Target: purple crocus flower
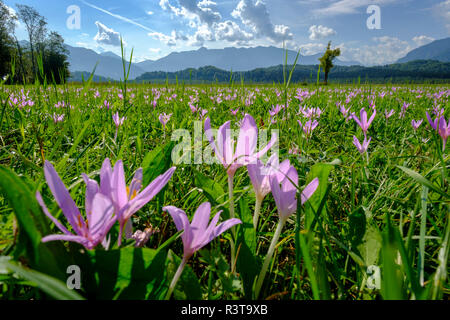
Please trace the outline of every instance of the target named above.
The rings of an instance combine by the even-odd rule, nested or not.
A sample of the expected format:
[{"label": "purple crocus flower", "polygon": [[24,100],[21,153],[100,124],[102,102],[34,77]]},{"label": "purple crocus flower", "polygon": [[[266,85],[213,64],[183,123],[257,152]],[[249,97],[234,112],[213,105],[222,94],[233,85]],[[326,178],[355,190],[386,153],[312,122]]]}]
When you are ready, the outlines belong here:
[{"label": "purple crocus flower", "polygon": [[[122,232],[126,225],[126,237],[131,239],[132,231],[132,226],[130,218],[139,210],[158,194],[165,186],[171,178],[176,168],[172,167],[163,174],[159,176],[148,185],[145,189],[141,191],[143,176],[143,171],[140,167],[136,172],[129,186],[127,187],[124,173],[123,162],[119,159],[112,170],[109,158],[104,160],[100,174],[100,185],[99,192],[110,199],[114,207],[120,225],[119,236],[119,245],[121,244]],[[87,184],[95,184],[96,182],[85,178]]]},{"label": "purple crocus flower", "polygon": [[423,121],[423,119],[417,121],[413,119],[411,123],[413,128],[415,131],[419,128]]},{"label": "purple crocus flower", "polygon": [[237,169],[248,164],[264,155],[277,142],[277,135],[272,135],[271,141],[257,153],[256,151],[258,136],[258,129],[255,121],[253,117],[247,114],[246,114],[240,126],[240,131],[236,146],[232,140],[231,136],[230,121],[228,121],[219,128],[216,141],[213,136],[209,117],[204,121],[205,133],[218,159],[222,164],[230,177],[233,177]]},{"label": "purple crocus flower", "polygon": [[118,128],[123,124],[126,119],[126,117],[124,117],[120,118],[119,114],[117,111],[112,117],[116,127],[115,135],[114,140],[114,142],[117,138],[118,132]]},{"label": "purple crocus flower", "polygon": [[221,211],[216,214],[210,224],[209,222],[211,211],[211,205],[208,201],[199,206],[194,215],[192,223],[190,223],[186,213],[182,210],[173,206],[168,206],[163,208],[163,211],[167,211],[172,217],[178,231],[185,230],[181,236],[184,248],[184,253],[182,261],[172,281],[165,299],[169,299],[182,272],[189,258],[196,252],[208,244],[224,232],[236,225],[242,223],[241,220],[234,218],[228,220],[218,225]]},{"label": "purple crocus flower", "polygon": [[361,144],[355,135],[353,138],[353,143],[357,148],[360,153],[363,154],[368,151],[368,147],[371,141],[371,136],[368,141],[366,137],[365,137],[362,146]]},{"label": "purple crocus flower", "polygon": [[170,119],[172,115],[173,114],[166,115],[168,114],[164,113],[159,115],[159,120],[163,126],[165,128]]},{"label": "purple crocus flower", "polygon": [[442,116],[439,121],[439,127],[438,132],[441,137],[443,141],[443,150],[445,150],[446,144],[448,137],[450,134],[450,120],[449,118],[448,123],[443,116]]},{"label": "purple crocus flower", "polygon": [[193,114],[194,112],[194,114],[198,111],[198,107],[193,104],[194,103],[189,103],[189,106]]},{"label": "purple crocus flower", "polygon": [[281,110],[282,108],[283,107],[277,104],[276,106],[273,106],[272,110],[269,110],[269,113],[271,117],[272,117],[276,116]]},{"label": "purple crocus flower", "polygon": [[430,125],[434,130],[438,130],[439,122],[439,118],[437,118],[433,121],[431,117],[427,111],[426,113],[427,119]]},{"label": "purple crocus flower", "polygon": [[124,117],[120,118],[119,114],[117,111],[113,116],[113,120],[115,124],[116,127],[118,127],[122,125],[123,125],[123,124],[126,119],[126,117]]},{"label": "purple crocus flower", "polygon": [[208,110],[204,109],[203,109],[199,112],[200,118],[201,119],[203,119],[208,112]]},{"label": "purple crocus flower", "polygon": [[[272,193],[274,197],[280,219],[286,221],[288,217],[297,211],[297,201],[296,197],[298,182],[298,174],[295,167],[291,166],[283,179],[279,182],[279,176],[274,175],[270,176],[270,184]],[[315,192],[319,184],[319,180],[316,178],[305,188],[301,195],[301,204],[303,205]]]},{"label": "purple crocus flower", "polygon": [[60,115],[57,115],[55,112],[52,117],[55,124],[59,123],[57,122],[61,122],[63,121],[65,116],[64,114]]},{"label": "purple crocus flower", "polygon": [[275,175],[280,182],[283,180],[286,174],[290,167],[290,163],[289,160],[285,160],[282,164],[278,164],[278,155],[274,153],[273,157],[272,155],[265,166],[259,159],[255,162],[257,163],[252,163],[247,166],[248,172],[255,192],[256,198],[262,200],[271,191],[270,186],[269,177]]},{"label": "purple crocus flower", "polygon": [[184,247],[184,259],[187,260],[196,252],[211,242],[215,238],[235,225],[242,223],[241,220],[235,218],[227,220],[219,225],[217,225],[222,211],[218,212],[214,217],[210,223],[209,223],[211,211],[211,205],[208,201],[199,206],[194,215],[192,223],[190,223],[185,212],[182,210],[173,206],[168,206],[163,208],[163,211],[167,211],[172,217],[178,231],[184,230],[184,232],[181,236]]},{"label": "purple crocus flower", "polygon": [[351,107],[347,107],[349,108],[347,109],[340,103],[338,103],[338,105],[340,109],[340,111],[343,115],[346,120],[347,121],[348,121],[349,115],[349,114]]},{"label": "purple crocus flower", "polygon": [[395,114],[395,112],[392,108],[388,113],[388,110],[385,110],[385,118],[388,119]]},{"label": "purple crocus flower", "polygon": [[93,249],[101,242],[107,249],[106,235],[117,220],[117,216],[114,215],[114,208],[109,198],[88,187],[86,191],[86,200],[85,204],[87,220],[85,221],[74,201],[71,197],[67,189],[50,162],[46,161],[44,167],[44,172],[47,183],[56,201],[75,233],[72,233],[50,214],[39,192],[36,193],[36,198],[45,213],[63,233],[62,235],[50,235],[42,238],[42,242],[47,242],[61,240],[75,242],[79,243],[89,250]]},{"label": "purple crocus flower", "polygon": [[256,230],[258,223],[261,205],[266,195],[271,192],[270,181],[270,176],[276,176],[276,177],[280,183],[285,177],[290,167],[290,163],[289,160],[286,160],[279,166],[278,155],[274,154],[268,161],[265,166],[259,159],[255,162],[257,163],[252,163],[247,166],[248,171],[253,187],[255,194],[256,199],[254,217],[253,222]]},{"label": "purple crocus flower", "polygon": [[369,128],[376,115],[376,111],[374,108],[374,111],[372,115],[368,121],[367,118],[367,113],[363,107],[360,112],[360,119],[357,118],[355,114],[353,114],[353,118],[355,121],[361,128],[364,133],[364,135],[366,135]]},{"label": "purple crocus flower", "polygon": [[[286,176],[280,183],[275,175],[270,176],[270,182],[272,193],[274,197],[280,219],[272,240],[267,254],[262,267],[255,286],[255,298],[257,299],[259,295],[265,276],[274,253],[274,251],[282,230],[289,216],[297,211],[297,199],[296,199],[298,180],[298,175],[295,167],[291,166],[288,171]],[[315,178],[304,190],[301,195],[301,203],[302,205],[312,196],[319,186],[319,179]]]},{"label": "purple crocus flower", "polygon": [[303,130],[305,134],[307,137],[311,136],[311,135],[313,131],[318,125],[318,121],[317,120],[311,121],[313,120],[309,120],[304,124],[306,125],[302,125],[301,121],[299,119],[298,122],[301,128],[303,128]]}]

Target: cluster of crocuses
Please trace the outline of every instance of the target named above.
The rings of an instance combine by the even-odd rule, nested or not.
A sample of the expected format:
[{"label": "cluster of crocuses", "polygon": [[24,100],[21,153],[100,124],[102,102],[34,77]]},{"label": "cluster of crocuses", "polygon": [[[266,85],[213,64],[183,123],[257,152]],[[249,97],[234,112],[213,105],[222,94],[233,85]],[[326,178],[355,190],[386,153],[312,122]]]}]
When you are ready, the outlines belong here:
[{"label": "cluster of crocuses", "polygon": [[[272,155],[265,166],[260,159],[278,142],[278,136],[272,135],[271,141],[257,152],[258,129],[253,117],[246,114],[240,124],[239,134],[236,144],[231,135],[230,121],[228,121],[219,128],[215,138],[212,131],[209,117],[205,122],[205,133],[216,156],[227,172],[229,189],[229,205],[230,217],[234,219],[234,203],[233,184],[234,176],[238,168],[246,166],[252,183],[256,198],[254,218],[254,228],[257,229],[261,205],[267,194],[272,193],[278,210],[279,222],[256,283],[255,292],[255,298],[258,298],[267,270],[282,230],[288,218],[297,211],[298,174],[294,166],[287,160],[279,164],[277,154]],[[312,196],[318,187],[320,181],[316,178],[301,192],[301,201],[302,205]],[[231,241],[231,261],[233,266],[235,261],[234,245]]]},{"label": "cluster of crocuses", "polygon": [[[40,193],[36,193],[37,200],[44,212],[63,234],[45,236],[41,241],[46,242],[61,240],[79,243],[90,251],[100,244],[107,250],[110,246],[111,238],[107,235],[115,223],[119,223],[118,247],[121,243],[124,232],[127,239],[136,239],[136,246],[143,246],[149,237],[148,232],[137,230],[133,235],[131,217],[144,206],[162,190],[171,178],[176,168],[171,168],[152,182],[142,190],[143,171],[141,168],[137,170],[129,186],[126,183],[122,161],[118,161],[112,169],[110,159],[105,159],[100,172],[100,184],[83,173],[83,178],[86,185],[85,202],[86,219],[82,216],[75,202],[51,163],[46,161],[44,167],[44,172],[47,183],[56,201],[73,230],[74,234],[60,222],[52,216],[46,206]],[[168,291],[167,298],[169,298],[177,282],[188,259],[197,251],[234,225],[242,222],[238,219],[230,219],[218,225],[221,212],[217,213],[210,223],[211,205],[207,201],[198,207],[191,224],[184,210],[171,206],[166,206],[163,210],[170,213],[178,230],[184,231],[181,236],[184,247],[183,261],[178,270]]]},{"label": "cluster of crocuses", "polygon": [[322,110],[319,108],[308,108],[300,107],[299,114],[297,115],[302,114],[304,118],[309,119],[303,124],[299,119],[298,122],[299,125],[303,130],[308,140],[311,137],[312,133],[317,127],[319,123],[316,119],[318,119],[322,113]]},{"label": "cluster of crocuses", "polygon": [[71,232],[50,214],[39,192],[36,193],[36,197],[44,212],[55,224],[63,234],[52,235],[42,238],[43,242],[59,240],[78,242],[88,249],[93,249],[101,243],[107,249],[111,243],[108,233],[115,223],[119,222],[119,232],[118,245],[121,246],[122,236],[124,230],[128,239],[132,238],[132,228],[131,217],[154,197],[168,183],[175,170],[175,166],[159,176],[141,192],[143,173],[142,169],[137,170],[129,186],[126,186],[123,163],[119,160],[112,169],[110,160],[106,159],[103,163],[100,173],[100,184],[95,180],[89,178],[86,174],[82,175],[86,185],[85,206],[86,219],[82,216],[75,202],[51,163],[46,161],[44,167],[45,178],[55,200],[75,233]]},{"label": "cluster of crocuses", "polygon": [[[256,153],[258,130],[253,118],[247,114],[242,121],[236,148],[230,133],[230,120],[220,128],[216,140],[212,133],[209,117],[205,122],[205,131],[212,148],[227,172],[228,176],[230,196],[230,219],[218,225],[221,211],[217,213],[210,223],[211,205],[207,202],[201,204],[195,213],[191,224],[185,211],[173,206],[167,206],[162,209],[170,213],[178,230],[184,232],[181,236],[184,247],[183,259],[170,285],[166,298],[169,299],[186,264],[193,254],[224,232],[231,228],[233,232],[232,249],[232,266],[235,262],[234,226],[242,222],[234,217],[233,178],[238,168],[248,165],[248,171],[255,193],[256,199],[254,225],[257,229],[261,205],[267,194],[272,192],[278,211],[279,223],[257,281],[255,296],[258,297],[268,266],[271,260],[282,229],[289,217],[297,211],[298,173],[288,160],[278,165],[278,157],[275,153],[264,166],[260,159],[277,141],[277,136],[273,136],[269,144]],[[110,160],[106,158],[100,171],[100,183],[82,174],[86,186],[85,199],[85,218],[81,213],[75,202],[51,163],[46,161],[44,167],[44,172],[47,183],[58,205],[72,228],[72,232],[50,214],[40,193],[36,192],[36,197],[44,212],[62,233],[43,237],[42,242],[62,240],[76,242],[91,250],[101,244],[107,249],[110,247],[111,237],[107,235],[115,223],[119,224],[118,246],[121,245],[123,233],[127,239],[136,239],[136,245],[143,246],[148,238],[144,233],[138,230],[134,235],[131,217],[144,206],[162,190],[171,178],[176,168],[173,167],[157,178],[142,190],[143,172],[142,167],[136,171],[128,187],[126,183],[123,162],[119,160],[112,169]],[[301,193],[301,205],[309,199],[318,187],[319,181],[316,177]]]}]

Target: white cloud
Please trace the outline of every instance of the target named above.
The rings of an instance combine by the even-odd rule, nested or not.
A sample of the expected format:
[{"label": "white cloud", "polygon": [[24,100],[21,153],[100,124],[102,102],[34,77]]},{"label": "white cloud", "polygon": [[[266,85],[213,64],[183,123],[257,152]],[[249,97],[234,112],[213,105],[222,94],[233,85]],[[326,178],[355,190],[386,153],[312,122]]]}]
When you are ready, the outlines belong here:
[{"label": "white cloud", "polygon": [[307,55],[305,56],[311,55],[315,55],[315,54],[324,52],[326,48],[326,46],[325,44],[317,43],[307,43],[309,44],[304,44],[299,46],[300,51],[302,55]]},{"label": "white cloud", "polygon": [[98,32],[94,38],[95,41],[100,44],[115,46],[120,46],[121,44],[120,34],[117,32],[98,21],[95,22],[98,28]]},{"label": "white cloud", "polygon": [[164,43],[168,46],[173,47],[177,45],[177,41],[180,40],[185,41],[189,39],[184,35],[174,30],[173,30],[170,35],[168,35],[158,32],[154,32],[147,34],[151,37],[156,40],[160,41]]},{"label": "white cloud", "polygon": [[161,48],[149,48],[149,51],[152,53],[157,54],[161,52]]},{"label": "white cloud", "polygon": [[214,34],[208,26],[207,24],[203,24],[198,26],[197,30],[194,35],[188,37],[188,45],[193,46],[203,46],[206,41],[213,41],[215,40],[215,36]]},{"label": "white cloud", "polygon": [[443,20],[447,29],[448,33],[450,33],[450,0],[446,0],[446,1],[441,2],[433,7],[433,10],[435,14]]},{"label": "white cloud", "polygon": [[435,40],[434,38],[423,35],[419,36],[417,36],[412,39],[418,47],[423,46],[432,42]]},{"label": "white cloud", "polygon": [[241,30],[239,26],[233,21],[227,20],[228,21],[217,23],[215,33],[217,40],[221,40],[230,42],[245,43],[253,38],[253,34],[245,32],[246,31]]},{"label": "white cloud", "polygon": [[147,13],[146,11],[147,15],[152,15],[155,13],[152,11],[147,11]]},{"label": "white cloud", "polygon": [[17,13],[14,9],[10,7],[5,4],[3,4],[6,8],[8,11],[11,18],[15,18],[15,23],[16,27],[20,27],[21,25],[20,21],[19,21]]},{"label": "white cloud", "polygon": [[202,0],[198,2],[195,0],[178,0],[180,7],[173,6],[168,0],[160,0],[159,5],[163,10],[170,11],[177,16],[183,17],[189,20],[196,20],[198,24],[206,24],[210,26],[220,21],[222,17],[220,13],[218,12],[216,3],[210,0]]},{"label": "white cloud", "polygon": [[402,58],[414,48],[406,41],[401,40],[395,37],[383,36],[385,37],[376,37],[372,39],[374,43],[373,45],[365,45],[359,48],[349,47],[340,47],[341,49],[344,60],[355,60],[365,65],[383,65],[393,63]]},{"label": "white cloud", "polygon": [[326,27],[321,25],[317,26],[318,25],[312,25],[309,30],[310,34],[309,39],[312,40],[317,40],[321,39],[334,35],[336,35],[336,31],[331,28]]},{"label": "white cloud", "polygon": [[326,15],[331,16],[345,14],[351,14],[358,13],[358,10],[363,7],[367,8],[370,5],[382,5],[398,1],[399,0],[331,0],[332,3],[325,7],[313,10],[315,13],[321,15]]},{"label": "white cloud", "polygon": [[273,25],[270,18],[267,8],[264,2],[260,0],[240,0],[240,1],[235,9],[232,13],[232,16],[237,19],[240,19],[243,24],[251,28],[254,32],[256,37],[266,37],[277,43],[287,40],[291,40],[293,36],[288,26],[282,25]]}]

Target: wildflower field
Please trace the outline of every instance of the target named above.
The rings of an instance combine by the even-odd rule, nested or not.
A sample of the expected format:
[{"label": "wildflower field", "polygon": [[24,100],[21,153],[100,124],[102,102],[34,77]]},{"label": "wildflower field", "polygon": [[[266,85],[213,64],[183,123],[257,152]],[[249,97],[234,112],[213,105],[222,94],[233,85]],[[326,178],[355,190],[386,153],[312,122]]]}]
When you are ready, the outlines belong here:
[{"label": "wildflower field", "polygon": [[86,84],[76,85],[2,86],[0,93],[0,299],[152,299],[202,300],[268,299],[277,300],[448,299],[450,289],[447,269],[450,227],[450,199],[448,183],[449,87],[445,85],[352,85],[308,86],[192,85]]}]

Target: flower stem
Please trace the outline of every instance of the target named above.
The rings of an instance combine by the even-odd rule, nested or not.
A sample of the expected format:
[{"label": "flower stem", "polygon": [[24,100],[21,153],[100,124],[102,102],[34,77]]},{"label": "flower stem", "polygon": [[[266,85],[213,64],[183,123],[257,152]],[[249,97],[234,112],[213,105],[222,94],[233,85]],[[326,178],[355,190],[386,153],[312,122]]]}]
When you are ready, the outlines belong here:
[{"label": "flower stem", "polygon": [[116,125],[116,129],[114,138],[114,142],[116,142],[118,134],[118,128]]},{"label": "flower stem", "polygon": [[285,218],[280,218],[280,220],[274,235],[270,246],[263,264],[262,268],[258,277],[257,282],[255,289],[255,299],[258,299],[263,282],[270,263],[272,259],[274,253],[275,247],[278,242],[282,230],[285,224],[286,220]]},{"label": "flower stem", "polygon": [[255,209],[254,213],[253,222],[255,230],[257,230],[259,218],[262,203],[262,199],[260,199],[257,195],[255,205]]},{"label": "flower stem", "polygon": [[[235,218],[234,207],[234,200],[233,191],[234,187],[233,184],[234,174],[228,174],[228,181],[229,201],[229,207],[230,219],[231,219]],[[232,227],[231,230],[232,234],[232,238],[230,243],[231,249],[231,266],[235,266],[235,245],[234,241],[235,237],[235,231],[236,233],[235,227]]]},{"label": "flower stem", "polygon": [[165,299],[168,300],[170,300],[171,296],[180,277],[182,273],[187,262],[187,258],[183,258],[177,270],[171,283]]}]

